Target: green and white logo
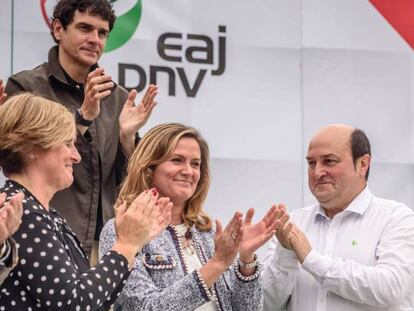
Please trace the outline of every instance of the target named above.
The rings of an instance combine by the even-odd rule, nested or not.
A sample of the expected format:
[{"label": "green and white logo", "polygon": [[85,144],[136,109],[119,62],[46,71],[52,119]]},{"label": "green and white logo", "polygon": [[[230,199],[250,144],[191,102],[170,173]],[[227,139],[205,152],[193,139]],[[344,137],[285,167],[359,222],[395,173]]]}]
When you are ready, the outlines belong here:
[{"label": "green and white logo", "polygon": [[[113,6],[114,10],[117,15],[116,21],[107,41],[104,52],[109,52],[119,48],[131,39],[137,29],[140,22],[142,11],[142,0],[108,0]],[[41,12],[45,21],[49,27],[51,27],[49,17],[52,16],[53,10],[58,0],[40,0]]]},{"label": "green and white logo", "polygon": [[141,18],[142,10],[142,0],[111,0],[111,2],[117,15],[117,19],[106,43],[105,52],[109,52],[119,48],[120,47],[130,40],[137,29]]}]

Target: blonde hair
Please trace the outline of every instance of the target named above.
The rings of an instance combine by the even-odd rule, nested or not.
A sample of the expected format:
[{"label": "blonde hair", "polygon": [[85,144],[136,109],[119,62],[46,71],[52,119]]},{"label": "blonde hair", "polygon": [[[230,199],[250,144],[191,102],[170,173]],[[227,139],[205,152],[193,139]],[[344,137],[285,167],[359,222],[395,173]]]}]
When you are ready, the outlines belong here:
[{"label": "blonde hair", "polygon": [[57,103],[41,97],[28,93],[24,93],[11,97],[2,105],[0,105],[0,166],[5,174],[18,173],[23,169],[26,155],[38,149],[45,150],[49,149],[74,137],[76,132],[76,128],[73,115],[63,106]]},{"label": "blonde hair", "polygon": [[198,183],[194,194],[186,203],[182,216],[185,223],[189,226],[195,225],[199,229],[203,231],[211,230],[212,222],[208,215],[202,210],[202,205],[206,198],[210,183],[209,158],[209,150],[206,142],[196,129],[177,123],[160,124],[153,128],[143,137],[130,159],[128,165],[128,173],[122,184],[116,205],[119,206],[124,200],[129,205],[142,191],[152,188],[152,173],[157,165],[169,159],[173,153],[180,139],[184,137],[194,138],[199,143],[201,154],[200,179]]}]

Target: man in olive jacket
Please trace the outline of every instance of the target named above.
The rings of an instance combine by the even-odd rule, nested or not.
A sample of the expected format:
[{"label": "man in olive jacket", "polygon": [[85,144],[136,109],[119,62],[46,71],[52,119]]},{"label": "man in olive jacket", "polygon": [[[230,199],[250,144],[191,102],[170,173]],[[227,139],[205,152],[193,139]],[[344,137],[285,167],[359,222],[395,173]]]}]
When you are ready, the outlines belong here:
[{"label": "man in olive jacket", "polygon": [[74,166],[74,182],[71,187],[56,194],[51,203],[66,218],[87,252],[91,255],[92,247],[96,248],[102,226],[109,219],[113,217],[113,204],[116,198],[117,186],[121,180],[126,160],[133,151],[138,140],[137,132],[146,123],[156,103],[154,99],[157,93],[157,87],[153,85],[149,86],[140,104],[135,107],[134,102],[137,93],[135,89],[129,92],[113,82],[111,78],[97,63],[103,52],[107,38],[115,22],[115,14],[107,0],[60,0],[54,10],[52,21],[52,34],[57,45],[50,49],[47,62],[31,70],[23,71],[10,77],[6,86],[8,96],[23,91],[28,91],[60,103],[73,112],[77,125],[78,132],[76,146],[82,158],[82,162]]}]

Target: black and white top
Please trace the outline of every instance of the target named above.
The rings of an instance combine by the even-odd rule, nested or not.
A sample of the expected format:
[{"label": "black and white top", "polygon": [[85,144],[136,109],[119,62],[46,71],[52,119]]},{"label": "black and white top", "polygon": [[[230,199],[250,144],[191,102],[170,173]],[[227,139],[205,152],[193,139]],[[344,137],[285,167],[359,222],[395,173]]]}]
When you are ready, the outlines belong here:
[{"label": "black and white top", "polygon": [[108,251],[101,259],[96,267],[90,268],[88,259],[75,235],[68,226],[64,218],[54,209],[50,207],[48,212],[41,204],[29,191],[15,181],[7,180],[4,187],[0,191],[7,193],[7,200],[17,192],[22,192],[26,195],[23,204],[24,211],[20,228],[13,236],[14,240],[19,244],[19,260],[17,265],[1,286],[0,293],[0,310],[87,310],[107,310],[117,297],[122,289],[129,275],[127,259],[115,251]]},{"label": "black and white top", "polygon": [[[256,272],[247,278],[240,273],[238,261],[220,276],[209,290],[198,269],[191,272],[183,254],[187,250],[183,247],[179,232],[170,224],[166,229],[143,247],[136,258],[134,268],[123,291],[115,304],[115,310],[130,311],[162,311],[166,310],[173,311],[193,311],[209,302],[213,302],[218,311],[257,311],[263,308],[263,287],[260,274],[260,266],[256,267]],[[214,246],[215,226],[209,231],[201,231],[194,226],[189,229],[193,244],[192,248],[203,266],[214,254]],[[100,240],[100,254],[104,253],[111,249],[116,239],[116,232],[113,218],[104,225]]]}]

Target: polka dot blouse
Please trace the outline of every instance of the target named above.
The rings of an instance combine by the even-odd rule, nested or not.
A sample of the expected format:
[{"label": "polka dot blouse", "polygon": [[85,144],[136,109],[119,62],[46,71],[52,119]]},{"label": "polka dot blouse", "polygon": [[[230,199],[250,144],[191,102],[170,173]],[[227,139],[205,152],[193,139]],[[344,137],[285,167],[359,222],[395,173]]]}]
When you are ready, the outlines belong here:
[{"label": "polka dot blouse", "polygon": [[23,204],[24,210],[21,227],[13,236],[19,246],[19,260],[17,265],[0,287],[0,311],[7,310],[107,310],[117,297],[122,289],[129,274],[127,262],[123,256],[113,251],[106,252],[96,267],[90,268],[88,259],[82,248],[80,243],[61,215],[51,207],[48,212],[40,203],[27,189],[15,182],[8,180],[0,192],[5,192],[8,198],[20,191],[26,195]]}]

